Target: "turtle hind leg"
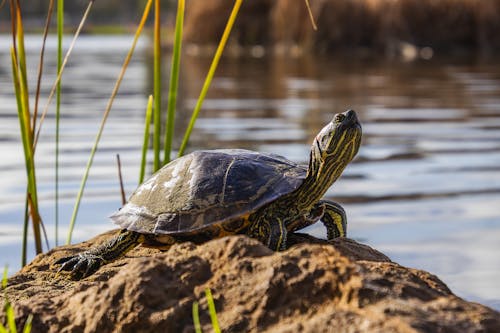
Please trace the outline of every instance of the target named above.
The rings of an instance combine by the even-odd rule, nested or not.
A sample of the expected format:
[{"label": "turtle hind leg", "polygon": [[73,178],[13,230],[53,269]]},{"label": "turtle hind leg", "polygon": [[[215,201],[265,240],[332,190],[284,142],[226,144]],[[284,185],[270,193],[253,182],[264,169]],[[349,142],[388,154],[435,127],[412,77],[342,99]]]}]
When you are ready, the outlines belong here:
[{"label": "turtle hind leg", "polygon": [[271,250],[276,251],[282,251],[286,250],[287,236],[287,229],[284,221],[278,218],[275,218],[271,220],[261,219],[254,223],[250,228],[247,234],[251,237],[257,239],[265,245],[267,245]]},{"label": "turtle hind leg", "polygon": [[63,257],[54,263],[62,265],[57,272],[68,271],[71,278],[75,280],[79,280],[89,276],[96,272],[101,266],[117,259],[133,248],[143,242],[145,237],[141,234],[136,232],[126,230],[122,230],[119,234],[102,244],[89,250],[74,256]]}]

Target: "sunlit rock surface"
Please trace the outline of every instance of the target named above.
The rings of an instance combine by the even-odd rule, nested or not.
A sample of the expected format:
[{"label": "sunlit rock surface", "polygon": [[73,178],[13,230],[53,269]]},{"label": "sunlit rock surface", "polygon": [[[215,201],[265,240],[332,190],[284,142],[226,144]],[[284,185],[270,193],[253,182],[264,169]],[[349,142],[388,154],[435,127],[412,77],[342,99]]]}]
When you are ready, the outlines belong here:
[{"label": "sunlit rock surface", "polygon": [[196,247],[193,243],[178,244],[166,252],[138,247],[123,258],[102,268],[89,278],[75,282],[57,274],[51,263],[61,257],[81,251],[104,240],[111,233],[106,233],[84,243],[61,247],[39,256],[30,264],[8,280],[7,293],[15,309],[18,325],[22,325],[29,314],[33,314],[33,332],[193,332],[192,302],[200,301],[200,318],[203,331],[212,331],[204,294],[206,288],[210,288],[213,294],[222,332],[500,332],[500,313],[482,305],[466,301],[456,296],[435,276],[427,272],[400,266],[378,251],[349,239],[337,239],[328,243],[306,235],[290,235],[289,240],[290,250],[274,253],[256,241],[244,236],[225,237]]}]

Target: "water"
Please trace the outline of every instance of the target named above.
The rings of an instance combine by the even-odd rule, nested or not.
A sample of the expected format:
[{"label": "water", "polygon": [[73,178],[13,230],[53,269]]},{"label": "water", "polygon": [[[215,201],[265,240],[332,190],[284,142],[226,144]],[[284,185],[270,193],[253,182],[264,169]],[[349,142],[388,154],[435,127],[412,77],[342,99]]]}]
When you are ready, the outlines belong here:
[{"label": "water", "polygon": [[[458,295],[500,309],[500,256],[500,68],[498,64],[469,61],[438,61],[409,63],[390,61],[335,60],[317,57],[292,59],[267,56],[260,58],[223,58],[196,126],[189,149],[236,147],[278,153],[298,162],[307,163],[309,144],[317,132],[335,113],[351,108],[356,110],[363,124],[364,138],[358,157],[326,195],[344,204],[349,216],[348,236],[377,248],[402,265],[424,269],[436,274]],[[78,187],[99,122],[132,37],[83,36],[64,74],[64,83],[61,154],[61,195],[59,244],[63,243]],[[109,118],[82,203],[73,241],[80,241],[113,227],[106,217],[121,205],[115,157],[118,152],[121,157],[126,190],[129,195],[137,185],[138,171],[146,97],[152,90],[147,41],[143,39],[131,64]],[[0,213],[0,264],[8,263],[12,273],[19,268],[22,217],[24,208],[25,173],[10,79],[9,38],[3,35],[0,39]],[[52,107],[37,150],[38,177],[42,212],[51,244],[54,245],[54,123]],[[176,141],[177,146],[208,69],[210,59],[186,55],[182,60],[180,97]],[[48,48],[42,103],[54,79],[55,50],[53,40]],[[36,68],[36,57],[39,47],[38,37],[29,37],[27,43],[32,73]],[[317,236],[326,236],[319,224],[306,230]]]}]

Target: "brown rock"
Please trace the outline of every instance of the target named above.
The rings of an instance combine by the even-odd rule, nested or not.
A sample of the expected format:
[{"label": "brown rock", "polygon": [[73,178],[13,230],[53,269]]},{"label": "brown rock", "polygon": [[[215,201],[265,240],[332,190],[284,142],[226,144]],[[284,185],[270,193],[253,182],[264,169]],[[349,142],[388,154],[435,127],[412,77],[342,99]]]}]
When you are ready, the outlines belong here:
[{"label": "brown rock", "polygon": [[395,263],[378,251],[349,239],[336,239],[328,243],[306,235],[291,235],[289,241],[291,248],[285,252],[274,253],[256,241],[244,236],[235,236],[214,240],[199,246],[189,243],[178,244],[166,252],[138,247],[120,260],[105,266],[92,276],[82,281],[70,281],[56,273],[51,263],[59,258],[85,249],[110,236],[106,233],[84,243],[56,248],[48,253],[37,256],[33,262],[9,279],[7,293],[15,309],[18,325],[23,324],[29,314],[33,314],[33,332],[193,332],[192,303],[200,301],[200,318],[204,332],[212,331],[203,290],[211,288],[214,298],[222,332],[484,332],[500,332],[500,314],[490,308],[458,298],[436,276],[420,270],[406,268]]}]

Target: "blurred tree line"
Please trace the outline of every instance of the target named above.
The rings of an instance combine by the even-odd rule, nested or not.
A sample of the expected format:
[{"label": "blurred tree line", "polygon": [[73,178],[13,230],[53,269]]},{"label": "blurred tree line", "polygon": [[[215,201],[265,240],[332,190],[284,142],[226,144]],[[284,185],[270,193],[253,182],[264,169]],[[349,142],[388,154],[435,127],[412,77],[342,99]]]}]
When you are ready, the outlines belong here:
[{"label": "blurred tree line", "polygon": [[[88,19],[88,24],[93,25],[124,25],[138,22],[147,0],[99,0],[94,2],[92,10]],[[23,18],[26,25],[27,29],[34,29],[43,27],[50,1],[48,0],[20,0],[23,12]],[[65,15],[65,24],[70,26],[78,24],[84,11],[89,1],[81,0],[64,1]],[[4,31],[10,30],[10,11],[9,0],[6,0],[0,10],[0,28]],[[175,15],[176,5],[176,0],[161,0],[163,15]],[[54,9],[56,5],[56,1],[54,0]],[[53,15],[54,23],[55,25],[55,17]]]},{"label": "blurred tree line", "polygon": [[[427,58],[435,54],[477,54],[489,56],[500,53],[500,0],[309,0],[318,28],[317,32],[313,29],[304,0],[249,0],[244,1],[231,36],[232,43],[242,46],[256,45],[288,51],[297,47],[317,53],[353,52],[383,54],[390,56],[402,54]],[[186,0],[186,11],[184,33],[184,40],[189,43],[217,45],[234,2],[230,0]],[[97,0],[94,4],[85,29],[91,30],[97,26],[110,26],[118,31],[125,31],[138,22],[147,0]],[[27,30],[42,29],[44,22],[49,0],[21,0]],[[65,26],[76,27],[88,2],[83,0],[65,1]],[[163,26],[172,26],[175,19],[177,0],[161,0]],[[9,0],[5,0],[0,12],[0,31],[7,32],[10,28]]]}]

